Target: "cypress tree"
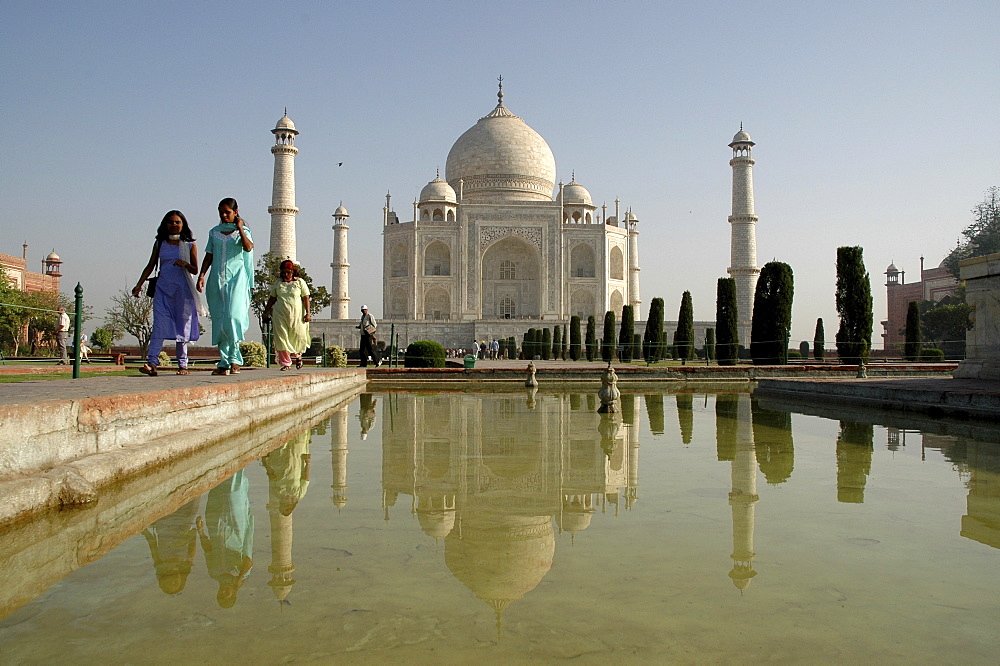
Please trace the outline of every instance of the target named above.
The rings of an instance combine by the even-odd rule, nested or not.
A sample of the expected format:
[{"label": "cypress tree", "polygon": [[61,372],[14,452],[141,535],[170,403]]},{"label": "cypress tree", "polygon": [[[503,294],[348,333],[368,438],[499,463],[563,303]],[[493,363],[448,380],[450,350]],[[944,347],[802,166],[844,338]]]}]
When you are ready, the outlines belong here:
[{"label": "cypress tree", "polygon": [[643,337],[643,356],[648,365],[662,358],[663,334],[663,298],[656,297],[652,299]]},{"label": "cypress tree", "polygon": [[822,361],[825,357],[825,334],[823,320],[822,318],[818,318],[816,324],[813,343],[813,355],[814,359]]},{"label": "cypress tree", "polygon": [[790,266],[782,262],[771,261],[764,265],[758,278],[754,300],[751,335],[751,356],[755,365],[787,364],[788,342],[790,331],[793,294],[793,274]]},{"label": "cypress tree", "polygon": [[558,360],[561,352],[562,344],[561,332],[562,326],[557,325],[553,328],[552,339],[552,348],[553,352],[552,357],[554,360]]},{"label": "cypress tree", "polygon": [[535,340],[536,328],[529,328],[524,337],[523,349],[526,359],[531,360],[533,359],[536,353],[535,344]]},{"label": "cypress tree", "polygon": [[873,310],[870,279],[863,262],[863,249],[859,246],[846,246],[837,248],[837,270],[836,303],[840,324],[836,336],[836,343],[840,362],[844,364],[856,364],[866,361],[870,353],[873,324]]},{"label": "cypress tree", "polygon": [[518,356],[518,352],[515,335],[508,338],[508,346],[507,344],[508,354],[510,359],[516,359]]},{"label": "cypress tree", "polygon": [[709,361],[715,360],[716,345],[715,334],[715,328],[707,328],[706,332],[705,349],[705,358]]},{"label": "cypress tree", "polygon": [[569,339],[568,336],[568,329],[566,324],[563,324],[562,329],[561,361],[567,360]]},{"label": "cypress tree", "polygon": [[684,291],[678,314],[678,323],[674,338],[674,345],[676,357],[680,359],[685,366],[686,360],[694,358],[694,331],[692,298],[689,291]]},{"label": "cypress tree", "polygon": [[553,342],[552,339],[552,333],[551,329],[546,327],[546,328],[541,329],[541,355],[542,360],[551,360],[551,355]]},{"label": "cypress tree", "polygon": [[579,315],[572,315],[570,325],[570,346],[569,351],[570,359],[577,362],[581,357],[581,320]]},{"label": "cypress tree", "polygon": [[605,313],[601,353],[603,362],[610,362],[614,360],[616,339],[615,331],[616,325],[616,316],[614,312],[609,310]]},{"label": "cypress tree", "polygon": [[719,278],[717,285],[716,340],[716,353],[719,366],[734,366],[738,357],[738,330],[737,307],[735,278]]},{"label": "cypress tree", "polygon": [[619,338],[620,361],[624,363],[631,363],[633,355],[634,322],[633,305],[624,305],[622,311],[622,319]]},{"label": "cypress tree", "polygon": [[632,359],[638,359],[643,358],[642,347],[642,336],[637,333],[633,333],[633,340]]},{"label": "cypress tree", "polygon": [[804,359],[809,359],[809,342],[804,340],[800,342],[799,349],[800,357]]},{"label": "cypress tree", "polygon": [[905,329],[904,358],[907,361],[914,362],[918,360],[920,352],[922,340],[919,307],[917,302],[911,301],[908,305]]},{"label": "cypress tree", "polygon": [[587,361],[592,361],[595,359],[597,351],[596,334],[596,322],[595,317],[592,315],[588,317],[585,342],[586,346],[585,352]]}]

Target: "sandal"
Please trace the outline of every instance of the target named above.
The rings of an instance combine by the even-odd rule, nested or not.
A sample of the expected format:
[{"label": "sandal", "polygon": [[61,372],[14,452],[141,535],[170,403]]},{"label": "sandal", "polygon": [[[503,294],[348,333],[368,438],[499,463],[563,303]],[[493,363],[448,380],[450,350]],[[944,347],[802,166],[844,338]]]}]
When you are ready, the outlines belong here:
[{"label": "sandal", "polygon": [[280,368],[280,371],[285,371],[289,370],[291,366],[286,366],[282,365]]},{"label": "sandal", "polygon": [[296,361],[295,365],[296,369],[302,369],[303,365],[302,358],[297,358]]},{"label": "sandal", "polygon": [[240,374],[240,369],[242,367],[236,364],[232,364],[229,369],[229,374]]},{"label": "sandal", "polygon": [[144,363],[142,367],[138,368],[140,372],[149,376],[154,376],[154,377],[158,375],[156,367],[151,365],[148,363]]},{"label": "sandal", "polygon": [[185,368],[181,368],[175,373],[178,375],[188,375],[191,373]]},{"label": "sandal", "polygon": [[225,376],[229,375],[230,371],[228,368],[217,368],[211,372],[212,375],[221,376]]}]

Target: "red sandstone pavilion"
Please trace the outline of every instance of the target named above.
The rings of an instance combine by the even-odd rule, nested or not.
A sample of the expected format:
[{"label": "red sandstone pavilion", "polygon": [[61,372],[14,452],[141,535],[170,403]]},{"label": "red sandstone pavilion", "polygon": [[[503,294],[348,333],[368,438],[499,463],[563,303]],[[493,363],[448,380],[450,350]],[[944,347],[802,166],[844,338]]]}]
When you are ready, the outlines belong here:
[{"label": "red sandstone pavilion", "polygon": [[30,293],[49,292],[58,294],[61,275],[60,268],[62,262],[59,256],[53,251],[42,260],[42,273],[31,272],[27,268],[27,252],[28,246],[26,242],[23,246],[23,253],[21,257],[0,253],[0,266],[3,270],[4,276],[13,287],[23,292]]}]

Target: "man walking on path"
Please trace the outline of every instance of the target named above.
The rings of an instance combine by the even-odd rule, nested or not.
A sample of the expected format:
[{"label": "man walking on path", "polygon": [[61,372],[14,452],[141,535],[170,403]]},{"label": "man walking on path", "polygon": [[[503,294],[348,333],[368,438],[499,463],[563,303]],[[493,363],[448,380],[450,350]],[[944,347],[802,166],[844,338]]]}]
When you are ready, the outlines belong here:
[{"label": "man walking on path", "polygon": [[375,339],[374,335],[377,329],[377,323],[373,316],[369,313],[366,305],[363,305],[361,321],[357,328],[361,330],[361,337],[359,353],[360,367],[367,367],[369,356],[377,367],[381,365],[381,360],[375,345]]},{"label": "man walking on path", "polygon": [[66,339],[66,335],[69,329],[70,324],[70,320],[63,307],[59,307],[57,312],[59,312],[56,329],[56,343],[61,355],[61,359],[58,364],[61,365],[66,365],[68,360]]}]

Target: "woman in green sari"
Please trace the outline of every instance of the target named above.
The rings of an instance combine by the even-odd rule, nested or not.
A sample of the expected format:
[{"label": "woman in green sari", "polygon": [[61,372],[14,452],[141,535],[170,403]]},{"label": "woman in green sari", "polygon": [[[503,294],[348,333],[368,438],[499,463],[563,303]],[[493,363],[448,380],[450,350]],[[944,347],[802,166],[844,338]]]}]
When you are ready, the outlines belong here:
[{"label": "woman in green sari", "polygon": [[218,207],[220,224],[210,230],[197,287],[199,291],[205,291],[212,324],[212,343],[218,347],[220,356],[214,375],[239,374],[243,361],[239,346],[249,325],[249,310],[254,279],[253,258],[253,242],[250,232],[239,215],[237,201],[231,197],[221,201]]}]

